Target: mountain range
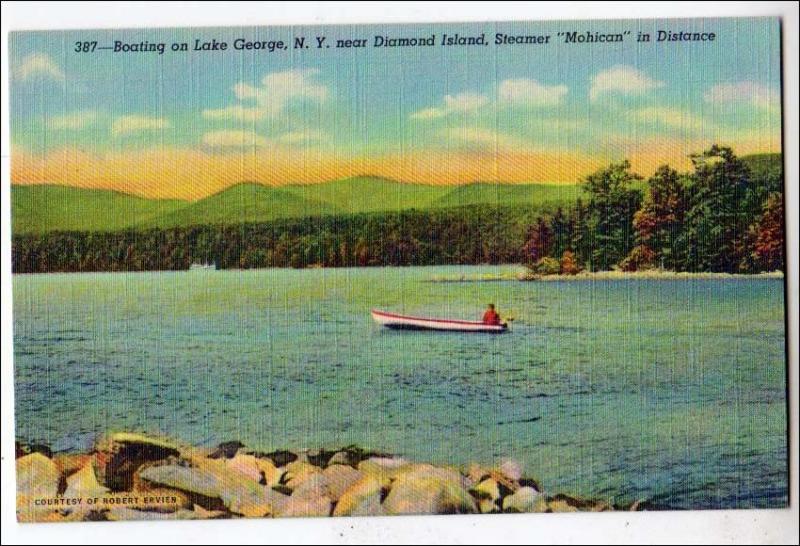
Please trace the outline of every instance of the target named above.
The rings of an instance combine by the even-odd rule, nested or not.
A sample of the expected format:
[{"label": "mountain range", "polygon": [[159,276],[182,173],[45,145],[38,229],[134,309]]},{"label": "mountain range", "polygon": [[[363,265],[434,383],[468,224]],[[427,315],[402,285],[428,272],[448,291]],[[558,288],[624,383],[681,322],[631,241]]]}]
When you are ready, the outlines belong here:
[{"label": "mountain range", "polygon": [[170,199],[149,199],[109,190],[87,189],[51,184],[27,185],[11,185],[12,233],[42,233],[52,231],[111,231],[133,228],[140,229],[182,227],[203,224],[232,224],[311,216],[352,214],[475,205],[491,207],[510,205],[535,205],[541,207],[553,207],[570,203],[583,192],[577,184],[513,184],[475,183],[458,186],[442,186],[405,183],[378,177],[356,177],[324,183],[270,187],[255,183],[240,183],[197,201]]},{"label": "mountain range", "polygon": [[[59,231],[113,231],[125,229],[171,228],[205,224],[234,224],[327,215],[338,215],[452,207],[471,205],[493,207],[516,205],[548,209],[569,205],[584,193],[581,184],[532,183],[520,184],[478,182],[455,186],[406,183],[375,176],[362,176],[314,184],[297,184],[273,187],[251,182],[242,182],[217,193],[196,201],[173,199],[150,199],[110,190],[86,189],[54,184],[11,185],[12,230],[14,234]],[[782,154],[755,154],[741,158],[749,167],[755,181],[782,178]]]}]

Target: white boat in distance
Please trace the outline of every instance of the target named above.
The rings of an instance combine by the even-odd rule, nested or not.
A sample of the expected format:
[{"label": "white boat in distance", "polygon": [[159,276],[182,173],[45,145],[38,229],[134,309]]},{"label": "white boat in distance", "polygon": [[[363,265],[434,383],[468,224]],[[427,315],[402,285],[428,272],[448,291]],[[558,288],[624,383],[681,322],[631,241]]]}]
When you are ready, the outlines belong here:
[{"label": "white boat in distance", "polygon": [[444,319],[417,317],[402,315],[372,309],[371,313],[374,320],[379,324],[392,329],[425,330],[462,332],[477,333],[502,333],[508,330],[507,323],[497,325],[484,323],[480,321],[471,321]]},{"label": "white boat in distance", "polygon": [[196,263],[192,263],[190,266],[189,270],[216,270],[216,264],[214,263],[208,264],[210,263],[202,263],[204,264]]}]

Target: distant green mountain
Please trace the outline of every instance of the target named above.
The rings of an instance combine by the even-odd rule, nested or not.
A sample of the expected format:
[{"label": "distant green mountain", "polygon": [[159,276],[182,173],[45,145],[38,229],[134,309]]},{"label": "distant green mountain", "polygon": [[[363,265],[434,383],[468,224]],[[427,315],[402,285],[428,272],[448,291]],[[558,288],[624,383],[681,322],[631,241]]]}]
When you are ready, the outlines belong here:
[{"label": "distant green mountain", "polygon": [[12,233],[35,232],[44,232],[62,230],[111,231],[146,222],[151,219],[174,212],[190,204],[186,201],[172,200],[146,199],[114,191],[77,188],[57,185],[12,185],[11,192]]},{"label": "distant green mountain", "polygon": [[496,206],[517,205],[533,205],[544,208],[560,206],[573,202],[584,193],[579,184],[511,184],[475,183],[451,188],[448,192],[432,202],[433,206],[444,207],[487,204]]},{"label": "distant green mountain", "polygon": [[[470,205],[505,206],[519,205],[545,209],[567,206],[583,194],[580,184],[514,184],[476,183],[458,186],[447,186],[404,183],[380,177],[361,176],[319,184],[298,184],[279,187],[270,187],[255,183],[242,183],[195,202],[146,199],[113,191],[84,189],[57,185],[11,186],[13,233],[40,233],[59,230],[110,231],[128,228],[157,228],[182,227],[201,224],[234,224],[248,222],[263,222],[282,218],[452,207]],[[755,182],[779,189],[782,182],[782,154],[758,154],[741,157],[753,173]],[[647,189],[644,180],[640,187]]]},{"label": "distant green mountain", "polygon": [[284,218],[435,208],[478,204],[497,205],[537,205],[545,207],[572,202],[580,192],[578,185],[532,184],[513,185],[478,183],[459,187],[403,183],[379,177],[356,177],[326,183],[270,187],[255,183],[242,183],[195,202],[176,200],[152,200],[106,190],[92,190],[56,185],[12,186],[12,228],[14,233],[40,233],[59,230],[110,231],[128,228],[165,228],[204,224],[229,224],[267,221]]},{"label": "distant green mountain", "polygon": [[362,176],[350,178],[324,183],[284,186],[284,190],[310,200],[334,204],[339,210],[349,213],[358,213],[417,208],[425,209],[449,191],[452,187],[424,184],[402,183],[387,178]]},{"label": "distant green mountain", "polygon": [[135,227],[158,227],[162,228],[181,227],[198,224],[233,224],[273,220],[281,218],[290,218],[336,214],[344,211],[333,204],[314,199],[301,197],[283,188],[275,188],[253,183],[242,183],[173,211],[138,222]]}]

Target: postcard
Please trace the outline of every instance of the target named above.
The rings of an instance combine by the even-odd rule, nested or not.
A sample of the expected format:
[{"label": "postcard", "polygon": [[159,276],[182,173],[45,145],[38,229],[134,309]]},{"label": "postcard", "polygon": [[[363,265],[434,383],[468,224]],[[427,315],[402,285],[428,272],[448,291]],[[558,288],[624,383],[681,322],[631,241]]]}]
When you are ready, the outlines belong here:
[{"label": "postcard", "polygon": [[12,32],[9,39],[13,317],[17,516],[20,522],[45,522],[777,508],[788,504],[787,376],[784,190],[781,94],[781,21],[776,17],[35,31]]}]

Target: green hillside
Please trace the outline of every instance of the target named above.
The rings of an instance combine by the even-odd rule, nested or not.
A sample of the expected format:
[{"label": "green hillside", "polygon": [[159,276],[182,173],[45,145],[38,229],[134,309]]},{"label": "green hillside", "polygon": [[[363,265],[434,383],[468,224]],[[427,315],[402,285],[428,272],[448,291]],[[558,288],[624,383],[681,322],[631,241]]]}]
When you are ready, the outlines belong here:
[{"label": "green hillside", "polygon": [[[178,227],[202,224],[233,224],[336,214],[348,214],[479,205],[532,207],[540,210],[569,205],[584,192],[579,184],[510,184],[476,183],[459,186],[443,186],[403,183],[384,178],[364,176],[316,184],[297,184],[275,188],[253,183],[242,183],[195,202],[176,200],[151,200],[112,191],[84,189],[53,185],[11,186],[13,233],[41,233],[60,230],[109,231],[127,228]],[[780,191],[782,187],[782,154],[757,154],[741,158],[752,170],[754,181],[769,191]],[[641,181],[641,189],[646,190],[646,181]]]},{"label": "green hillside", "polygon": [[153,217],[137,224],[137,227],[158,227],[162,228],[179,227],[201,224],[233,224],[310,216],[319,216],[340,213],[340,209],[332,204],[296,195],[281,188],[274,188],[252,183],[242,183],[164,215]]},{"label": "green hillside", "polygon": [[438,199],[450,191],[451,187],[422,184],[403,183],[380,177],[355,177],[326,183],[285,186],[285,190],[306,199],[333,204],[340,210],[349,213],[373,212],[391,210],[402,210],[414,208],[422,209],[427,208]]},{"label": "green hillside", "polygon": [[12,185],[11,190],[12,233],[38,233],[59,230],[111,231],[142,223],[159,216],[172,213],[188,205],[186,201],[146,199],[113,191],[75,188],[56,185],[38,185],[32,186]]},{"label": "green hillside", "polygon": [[176,200],[150,200],[112,191],[80,189],[63,186],[12,186],[12,217],[14,233],[38,233],[69,230],[110,231],[134,227],[143,228],[165,228],[204,224],[231,224],[313,216],[437,208],[478,204],[555,206],[573,201],[580,191],[577,185],[527,184],[506,187],[500,184],[474,184],[458,187],[400,183],[388,179],[371,177],[357,177],[327,183],[285,186],[280,188],[269,187],[254,183],[242,183],[195,202]]},{"label": "green hillside", "polygon": [[512,184],[475,183],[450,189],[447,193],[435,200],[431,205],[439,207],[444,207],[487,204],[495,206],[518,205],[531,205],[544,208],[564,205],[574,201],[584,193],[578,184]]}]

